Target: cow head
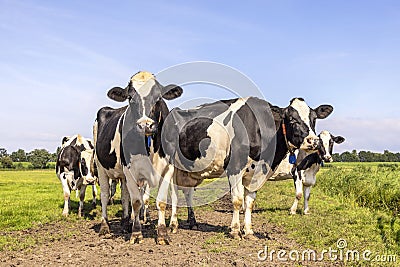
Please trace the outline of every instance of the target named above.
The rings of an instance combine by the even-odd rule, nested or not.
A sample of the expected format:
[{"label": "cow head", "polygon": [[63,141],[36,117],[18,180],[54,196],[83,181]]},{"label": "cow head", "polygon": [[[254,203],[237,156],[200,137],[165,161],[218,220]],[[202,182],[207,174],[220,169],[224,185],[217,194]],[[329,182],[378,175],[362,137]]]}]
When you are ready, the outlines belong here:
[{"label": "cow head", "polygon": [[319,134],[321,145],[318,151],[322,160],[326,162],[332,162],[333,160],[332,156],[334,143],[340,144],[341,143],[345,141],[345,140],[346,139],[341,136],[334,136],[329,132],[325,130]]},{"label": "cow head", "polygon": [[176,85],[172,85],[162,86],[156,79],[154,75],[148,72],[142,71],[132,76],[131,80],[126,88],[115,87],[109,90],[108,97],[116,101],[122,102],[128,99],[130,106],[136,106],[131,112],[136,112],[133,117],[137,118],[136,122],[137,130],[144,133],[149,134],[155,133],[158,127],[158,121],[160,114],[155,110],[161,106],[166,106],[164,99],[171,100],[181,96],[183,91],[182,88]]},{"label": "cow head", "polygon": [[300,149],[309,152],[318,150],[319,139],[315,132],[316,119],[323,119],[327,117],[332,113],[333,109],[332,105],[321,105],[314,109],[310,108],[302,98],[295,98],[290,101],[290,105],[283,111],[283,124],[285,125],[287,142],[288,147],[292,149]]},{"label": "cow head", "polygon": [[86,184],[93,184],[96,180],[96,178],[93,172],[93,168],[92,165],[94,162],[93,151],[95,150],[91,149],[88,149],[90,150],[85,150],[80,153],[80,160],[79,167],[81,176],[83,179],[83,183]]}]

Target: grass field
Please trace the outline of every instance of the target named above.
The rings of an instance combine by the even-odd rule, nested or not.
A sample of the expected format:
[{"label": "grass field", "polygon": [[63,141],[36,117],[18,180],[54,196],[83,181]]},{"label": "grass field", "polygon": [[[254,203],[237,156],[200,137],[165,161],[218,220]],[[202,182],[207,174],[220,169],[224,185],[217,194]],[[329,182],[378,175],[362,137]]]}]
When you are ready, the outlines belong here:
[{"label": "grass field", "polygon": [[[258,193],[256,204],[257,211],[254,215],[254,220],[263,220],[282,227],[289,236],[302,246],[320,251],[324,249],[335,248],[337,240],[344,239],[347,243],[347,248],[360,251],[369,250],[375,255],[400,254],[400,225],[398,213],[400,194],[400,182],[397,177],[400,169],[396,164],[348,164],[336,163],[323,168],[318,175],[317,183],[312,190],[312,196],[310,202],[311,215],[307,216],[301,215],[302,206],[300,202],[297,215],[289,216],[289,209],[294,199],[293,181],[267,182]],[[9,249],[18,249],[32,246],[34,241],[27,239],[26,244],[13,244],[15,240],[7,238],[7,232],[33,228],[51,222],[72,222],[80,220],[100,220],[101,209],[99,204],[95,210],[90,208],[91,191],[88,187],[85,210],[90,210],[84,218],[77,218],[76,213],[78,203],[74,193],[72,196],[72,214],[67,218],[62,217],[63,196],[61,186],[53,170],[42,171],[0,171],[0,250]],[[110,208],[110,216],[119,216],[121,212],[121,205],[115,205]],[[180,213],[183,218],[186,210],[180,208]]]}]

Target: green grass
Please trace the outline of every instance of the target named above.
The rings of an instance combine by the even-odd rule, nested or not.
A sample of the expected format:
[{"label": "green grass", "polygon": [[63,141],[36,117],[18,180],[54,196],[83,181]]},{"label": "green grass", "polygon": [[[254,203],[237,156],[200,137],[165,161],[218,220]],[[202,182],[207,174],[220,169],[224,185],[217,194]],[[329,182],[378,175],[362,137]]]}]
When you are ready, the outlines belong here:
[{"label": "green grass", "polygon": [[20,230],[29,228],[38,224],[42,224],[53,221],[59,218],[60,212],[60,207],[56,203],[63,199],[61,187],[60,183],[55,175],[54,171],[31,171],[27,172],[13,171],[0,171],[0,185],[1,199],[0,214],[1,218],[0,225],[0,231]]},{"label": "green grass", "polygon": [[[283,229],[289,237],[295,240],[300,246],[321,251],[325,249],[336,248],[337,239],[346,239],[348,249],[356,249],[360,251],[367,249],[377,254],[400,254],[400,221],[398,215],[400,188],[400,180],[398,176],[400,168],[397,164],[377,163],[336,163],[328,165],[319,172],[316,185],[312,190],[312,195],[309,204],[312,214],[308,216],[301,215],[302,202],[299,203],[298,214],[290,216],[289,211],[294,199],[293,181],[267,182],[257,195],[256,207],[258,211],[253,214],[253,220],[268,222]],[[78,201],[73,192],[71,196],[72,210],[68,219],[62,218],[63,196],[61,185],[55,174],[54,170],[48,170],[32,171],[0,171],[0,250],[26,248],[38,243],[37,239],[28,236],[22,240],[11,233],[42,226],[47,223],[74,223],[80,219],[76,216]],[[223,252],[230,249],[222,246],[217,248],[226,237],[220,233],[204,241],[204,248],[215,253]],[[85,208],[88,212],[83,219],[90,220],[99,220],[101,210],[99,201],[96,209],[90,209],[91,189],[88,187]],[[121,216],[121,205],[109,206],[109,217]],[[186,215],[186,209],[178,209],[181,217]],[[57,239],[57,236],[46,236],[41,239]],[[119,185],[116,198],[120,198]],[[209,211],[210,206],[200,207]],[[269,241],[260,239],[260,244]]]},{"label": "green grass", "polygon": [[292,181],[268,182],[258,194],[257,199],[257,206],[262,212],[256,215],[274,224],[281,226],[287,233],[291,237],[302,246],[320,251],[324,249],[335,248],[337,240],[344,238],[347,242],[347,248],[362,251],[367,249],[376,254],[400,254],[400,221],[398,215],[398,197],[400,190],[400,180],[396,178],[398,171],[396,167],[374,163],[362,164],[358,163],[346,164],[336,163],[320,171],[317,177],[317,184],[312,188],[311,197],[309,204],[312,214],[306,216],[301,214],[303,205],[300,201],[297,215],[289,215],[289,210],[294,200],[294,190]]}]

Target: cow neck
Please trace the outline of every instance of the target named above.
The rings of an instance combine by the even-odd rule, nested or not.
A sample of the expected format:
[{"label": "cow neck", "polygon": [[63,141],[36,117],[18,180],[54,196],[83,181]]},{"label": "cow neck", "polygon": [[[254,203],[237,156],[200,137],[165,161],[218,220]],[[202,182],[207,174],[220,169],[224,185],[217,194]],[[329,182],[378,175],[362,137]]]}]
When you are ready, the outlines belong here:
[{"label": "cow neck", "polygon": [[[282,121],[279,128],[276,133],[276,145],[275,154],[272,166],[271,167],[272,170],[275,170],[282,161],[286,156],[289,151],[289,147],[290,147],[287,142],[287,140],[286,133],[284,135],[284,131],[282,125],[284,125],[284,120],[282,120]],[[286,128],[285,131],[286,132]]]},{"label": "cow neck", "polygon": [[[154,142],[154,141],[156,138],[156,134],[154,133],[152,134],[146,134],[145,137],[145,143],[147,152],[150,154],[150,149],[152,144],[155,145]],[[157,124],[158,126],[157,132],[161,132],[159,130],[161,122],[162,115],[160,110],[158,122]],[[155,149],[153,146],[153,150],[155,151]]]}]

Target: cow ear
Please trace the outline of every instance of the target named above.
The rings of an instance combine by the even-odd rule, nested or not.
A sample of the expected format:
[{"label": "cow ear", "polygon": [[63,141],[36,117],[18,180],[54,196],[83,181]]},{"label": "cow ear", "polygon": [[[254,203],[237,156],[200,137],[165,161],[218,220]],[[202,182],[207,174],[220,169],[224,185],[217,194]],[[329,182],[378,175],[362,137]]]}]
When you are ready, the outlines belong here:
[{"label": "cow ear", "polygon": [[324,119],[329,116],[332,112],[333,111],[333,107],[330,105],[321,105],[313,110],[316,112],[318,120],[319,119]]},{"label": "cow ear", "polygon": [[275,121],[280,121],[282,120],[284,116],[285,110],[277,106],[271,105],[270,104],[270,109],[271,111]]},{"label": "cow ear", "polygon": [[171,84],[164,87],[163,88],[162,94],[163,98],[167,100],[171,100],[177,98],[181,96],[183,92],[183,90],[180,86],[172,84]]},{"label": "cow ear", "polygon": [[107,95],[109,98],[118,102],[124,102],[128,97],[128,95],[127,90],[120,87],[114,87],[108,91]]},{"label": "cow ear", "polygon": [[62,142],[62,146],[71,138],[68,136],[65,137],[63,137]]},{"label": "cow ear", "polygon": [[332,136],[334,135],[331,136],[334,142],[338,144],[340,144],[344,142],[345,140],[345,138],[341,136]]}]

